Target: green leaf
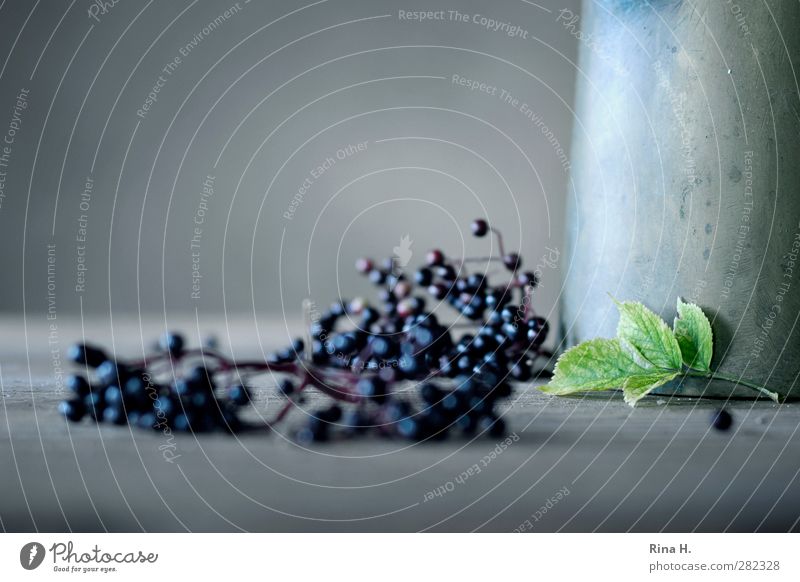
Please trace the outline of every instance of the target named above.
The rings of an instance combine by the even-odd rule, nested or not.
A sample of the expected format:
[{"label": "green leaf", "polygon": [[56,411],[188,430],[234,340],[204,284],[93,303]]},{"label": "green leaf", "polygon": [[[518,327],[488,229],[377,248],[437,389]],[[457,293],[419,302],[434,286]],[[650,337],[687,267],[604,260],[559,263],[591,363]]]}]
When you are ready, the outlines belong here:
[{"label": "green leaf", "polygon": [[625,402],[633,406],[642,398],[656,388],[675,378],[680,372],[669,372],[662,371],[646,376],[637,376],[629,378],[623,385],[623,390]]},{"label": "green leaf", "polygon": [[644,366],[637,362],[629,350],[625,349],[618,339],[594,339],[582,343],[566,351],[557,361],[553,377],[550,383],[541,389],[547,393],[561,395],[579,392],[622,388],[625,382],[632,377],[649,376],[657,372],[646,361]]},{"label": "green leaf", "polygon": [[684,365],[699,371],[709,372],[713,346],[713,337],[710,322],[699,306],[691,303],[685,303],[678,297],[677,304],[678,317],[674,319],[674,334],[678,342]]},{"label": "green leaf", "polygon": [[[551,382],[540,389],[549,394],[564,395],[581,392],[622,388],[626,402],[632,406],[650,392],[682,374],[732,382],[751,388],[779,402],[779,395],[755,383],[709,370],[713,346],[713,338],[709,321],[698,306],[678,300],[678,316],[675,320],[674,333],[660,317],[637,302],[616,302],[620,312],[617,339],[597,339],[584,342],[566,351],[558,360]],[[683,362],[692,370],[685,372]]]},{"label": "green leaf", "polygon": [[619,303],[615,301],[620,313],[620,318],[617,329],[617,336],[631,345],[649,362],[654,366],[658,368],[680,371],[682,362],[680,347],[672,331],[660,317],[640,303],[627,301]]}]

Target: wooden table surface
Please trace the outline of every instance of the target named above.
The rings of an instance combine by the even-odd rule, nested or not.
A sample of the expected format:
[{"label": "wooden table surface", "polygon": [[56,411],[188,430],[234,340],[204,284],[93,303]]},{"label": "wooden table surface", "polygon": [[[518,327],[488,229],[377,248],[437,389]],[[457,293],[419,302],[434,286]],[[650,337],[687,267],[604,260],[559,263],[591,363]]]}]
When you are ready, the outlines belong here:
[{"label": "wooden table surface", "polygon": [[[719,402],[688,399],[649,399],[633,410],[614,394],[582,398],[552,398],[521,384],[504,413],[509,425],[510,445],[498,447],[499,439],[458,440],[421,444],[374,439],[348,440],[304,448],[290,440],[290,432],[302,419],[303,411],[293,412],[278,434],[256,433],[238,436],[181,434],[171,442],[161,433],[89,423],[67,424],[55,411],[62,396],[55,378],[57,355],[82,334],[116,346],[118,354],[141,352],[142,341],[156,337],[164,322],[114,318],[113,337],[108,319],[59,320],[54,334],[43,316],[24,322],[18,318],[2,319],[0,442],[0,527],[7,531],[422,531],[797,531],[800,514],[800,406],[747,401],[729,402],[736,424],[725,434],[710,428],[709,415]],[[221,332],[223,348],[241,356],[259,356],[259,336],[264,349],[284,343],[287,332],[283,321],[223,320],[205,321],[189,318],[179,322],[183,329]],[[268,377],[257,390],[257,413],[273,412],[279,404]],[[168,447],[177,458],[168,463],[163,453]],[[322,398],[311,396],[307,407]]]}]

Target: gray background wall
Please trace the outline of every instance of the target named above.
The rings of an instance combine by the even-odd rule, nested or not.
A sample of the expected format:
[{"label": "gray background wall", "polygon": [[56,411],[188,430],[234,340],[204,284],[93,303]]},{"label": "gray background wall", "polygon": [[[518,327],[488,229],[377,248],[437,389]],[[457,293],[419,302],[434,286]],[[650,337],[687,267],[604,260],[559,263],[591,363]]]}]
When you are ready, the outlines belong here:
[{"label": "gray background wall", "polygon": [[[411,236],[414,266],[434,244],[453,254],[485,254],[488,245],[469,236],[469,220],[483,215],[506,233],[508,247],[521,250],[532,267],[549,248],[561,250],[567,175],[556,145],[568,153],[577,39],[558,19],[561,8],[578,12],[576,0],[534,3],[520,1],[415,3],[357,0],[241,2],[230,17],[203,31],[235,2],[122,0],[102,11],[86,0],[71,2],[6,0],[0,11],[0,130],[15,129],[0,212],[1,310],[42,314],[54,299],[59,313],[96,312],[219,312],[298,313],[303,296],[325,305],[335,297],[369,292],[366,282],[354,275],[353,262],[358,255],[390,256],[403,235]],[[468,22],[450,19],[419,23],[399,18],[399,11],[422,8],[467,13]],[[549,313],[557,301],[561,274],[547,267],[536,307]],[[327,157],[336,162],[313,181],[289,220],[284,215],[305,179]],[[208,175],[215,177],[194,258],[190,243]],[[520,27],[517,37],[486,29],[471,20],[475,13]],[[455,74],[497,87],[495,96],[452,83]],[[143,116],[137,114],[161,74],[164,79],[156,100]],[[195,45],[170,74],[162,71],[194,39]],[[337,150],[366,141],[364,150],[338,160]],[[85,287],[77,291],[81,251],[85,253]],[[94,183],[89,204],[80,207],[87,177]],[[200,272],[199,298],[192,298],[193,270]],[[537,115],[538,123],[523,114],[523,102]],[[28,90],[24,109],[16,104],[22,89]],[[519,102],[503,102],[503,88]],[[77,239],[84,226],[85,251]]]}]

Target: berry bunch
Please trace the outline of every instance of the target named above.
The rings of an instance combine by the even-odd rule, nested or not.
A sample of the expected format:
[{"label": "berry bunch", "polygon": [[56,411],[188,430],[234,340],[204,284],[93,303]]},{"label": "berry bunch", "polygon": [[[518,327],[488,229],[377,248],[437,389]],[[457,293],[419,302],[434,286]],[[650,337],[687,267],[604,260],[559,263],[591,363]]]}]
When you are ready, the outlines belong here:
[{"label": "berry bunch", "polygon": [[[70,421],[79,421],[86,416],[96,421],[119,425],[128,423],[143,428],[163,430],[167,427],[175,431],[207,432],[217,430],[238,431],[242,426],[237,413],[238,408],[250,402],[250,394],[247,388],[238,384],[232,384],[224,394],[218,394],[214,371],[195,358],[188,358],[194,362],[180,375],[160,373],[159,377],[172,377],[170,382],[157,382],[154,378],[155,372],[141,363],[122,363],[111,358],[100,348],[84,344],[76,344],[69,349],[68,358],[88,370],[93,369],[91,383],[86,375],[71,375],[66,382],[73,396],[59,405],[60,412]],[[162,351],[153,357],[153,364],[182,360],[186,354],[183,349],[184,339],[178,334],[166,334],[161,343]]]},{"label": "berry bunch", "polygon": [[[321,314],[307,310],[309,335],[270,355],[266,362],[235,362],[210,349],[186,350],[181,336],[165,335],[160,352],[142,362],[126,365],[108,359],[99,349],[81,345],[72,350],[71,359],[88,367],[96,367],[96,383],[91,385],[85,378],[75,376],[76,398],[61,404],[65,417],[77,421],[86,413],[98,420],[158,427],[152,415],[162,413],[157,420],[172,423],[177,430],[243,429],[235,409],[249,401],[249,392],[241,378],[269,372],[284,375],[277,389],[286,402],[269,426],[281,421],[290,410],[304,403],[302,392],[310,386],[330,397],[332,403],[308,414],[308,422],[297,433],[298,441],[325,441],[336,435],[351,436],[369,433],[418,440],[441,439],[453,430],[469,436],[479,432],[502,436],[506,425],[495,409],[497,403],[511,395],[510,380],[527,381],[546,372],[535,367],[537,358],[548,359],[553,355],[541,347],[548,334],[548,321],[534,314],[530,301],[538,281],[534,272],[521,272],[522,259],[517,253],[505,253],[501,234],[479,218],[470,227],[475,237],[496,236],[501,256],[450,259],[439,249],[428,251],[425,264],[410,277],[390,259],[378,263],[365,257],[356,262],[356,269],[379,288],[377,305],[362,299],[338,301]],[[467,270],[471,262],[490,266],[497,262],[508,275],[501,284],[492,284],[487,273]],[[450,305],[457,314],[454,322],[442,323],[436,315],[438,304]],[[152,386],[153,366],[169,364],[164,385]],[[222,397],[214,386],[237,380]],[[185,375],[175,374],[177,369],[189,369]],[[202,366],[188,366],[199,359]]]}]

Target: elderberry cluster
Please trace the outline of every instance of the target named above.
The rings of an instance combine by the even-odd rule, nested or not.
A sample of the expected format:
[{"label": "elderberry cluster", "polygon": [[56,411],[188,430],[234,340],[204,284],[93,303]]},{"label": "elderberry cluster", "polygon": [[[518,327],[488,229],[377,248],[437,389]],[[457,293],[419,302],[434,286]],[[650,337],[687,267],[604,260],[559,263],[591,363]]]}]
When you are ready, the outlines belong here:
[{"label": "elderberry cluster", "polygon": [[[374,305],[363,299],[337,302],[317,317],[311,326],[311,363],[315,366],[355,373],[357,405],[345,413],[337,403],[313,413],[299,436],[304,440],[326,441],[337,427],[345,434],[360,434],[370,429],[385,435],[397,435],[416,440],[444,437],[453,427],[470,436],[478,430],[495,435],[504,433],[504,423],[495,412],[495,403],[511,395],[509,380],[527,381],[542,372],[533,370],[537,357],[551,355],[541,349],[549,329],[546,320],[533,314],[530,301],[538,280],[534,272],[520,272],[522,261],[517,253],[504,253],[501,236],[497,233],[502,255],[497,259],[449,259],[439,248],[427,252],[425,265],[409,276],[389,258],[379,263],[366,257],[358,260],[355,268],[378,288],[378,302]],[[467,270],[468,262],[489,263],[499,261],[510,278],[493,285],[486,274]],[[435,312],[442,302],[454,308],[470,326],[464,333],[459,322],[441,323]],[[397,387],[407,380],[416,386],[414,399],[399,397]],[[473,235],[482,237],[492,230],[484,219],[472,223]],[[453,379],[446,382],[434,383],[435,378]],[[462,330],[461,336],[454,337],[455,330]]]},{"label": "elderberry cluster", "polygon": [[[311,319],[307,342],[299,338],[264,361],[233,361],[210,349],[186,350],[181,336],[167,333],[158,352],[141,362],[123,363],[108,357],[101,349],[81,344],[69,351],[71,360],[94,371],[92,378],[72,376],[69,383],[76,396],[60,404],[61,413],[75,422],[87,415],[97,421],[198,432],[222,429],[233,432],[245,428],[237,414],[237,408],[250,402],[249,377],[261,374],[281,375],[278,391],[284,405],[267,426],[272,427],[290,411],[305,404],[303,391],[312,387],[330,398],[330,404],[307,414],[307,423],[295,434],[300,442],[318,442],[370,433],[419,441],[443,438],[454,431],[467,436],[482,433],[501,437],[506,426],[495,406],[513,393],[510,381],[526,381],[547,372],[536,367],[537,358],[549,360],[552,354],[541,347],[548,334],[547,320],[534,314],[531,302],[538,280],[534,272],[521,272],[522,259],[517,253],[505,253],[501,234],[479,218],[470,227],[477,238],[492,233],[498,241],[499,257],[449,258],[439,248],[427,252],[425,264],[410,276],[390,258],[379,263],[362,257],[355,268],[378,287],[378,300],[374,305],[365,299],[339,300],[323,313],[306,313]],[[490,282],[489,271],[496,262],[501,266],[502,282]],[[437,314],[439,305],[447,305],[455,311],[448,321]],[[467,268],[471,263],[483,264],[483,272]],[[230,387],[221,395],[217,385]]]},{"label": "elderberry cluster", "polygon": [[[72,375],[67,380],[67,386],[73,394],[71,398],[60,403],[59,410],[67,419],[76,422],[88,417],[95,421],[118,425],[129,424],[146,429],[198,432],[222,431],[237,432],[242,426],[236,409],[250,402],[250,393],[246,387],[236,384],[231,385],[224,395],[218,395],[213,372],[202,364],[190,366],[185,373],[168,383],[156,382],[152,373],[141,364],[119,362],[110,357],[100,348],[85,344],[76,344],[69,349],[68,358],[88,370],[92,370],[91,379],[85,375]],[[176,334],[166,334],[162,340],[163,356],[177,360],[183,355],[184,338]]]}]

